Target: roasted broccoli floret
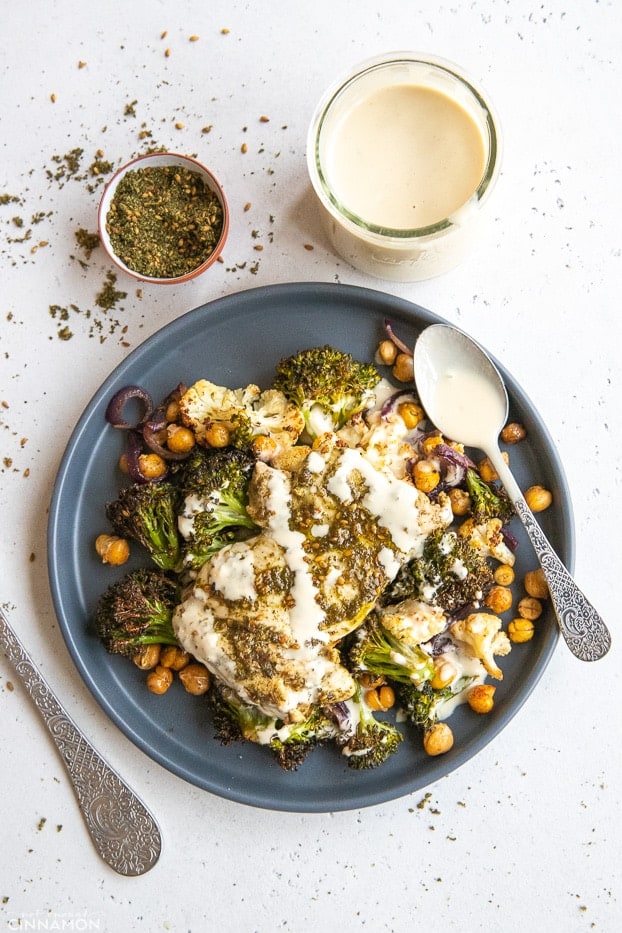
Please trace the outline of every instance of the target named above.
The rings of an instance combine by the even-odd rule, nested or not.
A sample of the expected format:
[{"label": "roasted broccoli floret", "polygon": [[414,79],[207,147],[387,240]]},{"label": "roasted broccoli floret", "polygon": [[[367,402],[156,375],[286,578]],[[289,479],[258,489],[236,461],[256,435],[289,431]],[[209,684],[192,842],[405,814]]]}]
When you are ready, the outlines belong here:
[{"label": "roasted broccoli floret", "polygon": [[172,613],[180,597],[178,585],[162,571],[153,569],[139,569],[130,572],[109,587],[100,598],[95,612],[95,627],[100,638],[107,650],[111,653],[132,657],[142,648],[151,644],[178,645],[172,625]]},{"label": "roasted broccoli floret", "polygon": [[223,745],[229,745],[237,741],[246,740],[259,743],[262,734],[274,725],[275,720],[263,712],[258,707],[245,702],[229,687],[219,682],[215,682],[209,695],[209,700],[212,712],[213,723],[216,730],[216,736]]},{"label": "roasted broccoli floret", "polygon": [[483,598],[493,583],[492,571],[480,549],[472,547],[467,537],[461,537],[454,530],[437,529],[427,537],[422,555],[404,564],[383,595],[382,602],[386,605],[412,598],[419,599],[439,607],[448,613],[453,613],[467,605],[477,605]]},{"label": "roasted broccoli floret", "polygon": [[507,524],[515,514],[514,507],[509,497],[503,488],[494,485],[485,481],[477,470],[472,467],[466,470],[465,484],[471,499],[471,515],[477,525],[490,519],[499,519],[503,525]]},{"label": "roasted broccoli floret", "polygon": [[179,491],[173,483],[165,481],[156,483],[134,484],[122,489],[117,499],[106,505],[106,514],[116,533],[122,537],[135,539],[148,551],[154,563],[163,570],[176,571],[181,567],[181,547],[177,524],[177,513],[180,501]]},{"label": "roasted broccoli floret", "polygon": [[207,449],[197,445],[186,459],[175,465],[173,476],[180,488],[182,500],[179,512],[179,528],[183,541],[184,566],[198,569],[215,553],[227,543],[235,539],[240,528],[253,530],[257,527],[247,512],[247,488],[254,466],[254,459],[250,454],[234,447]]},{"label": "roasted broccoli floret", "polygon": [[212,688],[210,699],[216,735],[222,744],[229,745],[236,741],[246,740],[268,747],[281,768],[288,771],[296,770],[302,763],[310,751],[324,740],[334,737],[338,730],[333,719],[321,707],[314,707],[306,719],[298,723],[286,724],[265,714],[257,707],[243,701],[233,690],[219,682]]},{"label": "roasted broccoli floret", "polygon": [[325,432],[338,430],[356,413],[361,411],[373,403],[374,389],[381,377],[374,365],[357,362],[351,355],[326,345],[301,351],[280,361],[277,366],[274,387],[283,392],[286,397],[298,407],[303,414],[307,433],[314,438]]},{"label": "roasted broccoli floret", "polygon": [[328,739],[334,738],[337,732],[335,722],[320,706],[313,708],[309,716],[301,722],[282,727],[275,733],[270,742],[270,748],[277,762],[284,770],[293,771],[299,767],[311,751],[320,744]]},{"label": "roasted broccoli floret", "polygon": [[405,683],[419,683],[433,676],[433,662],[430,656],[413,641],[399,638],[382,624],[378,613],[372,613],[361,627],[354,633],[349,651],[348,665],[354,673],[369,672],[387,677],[390,681]]},{"label": "roasted broccoli floret", "polygon": [[338,742],[341,746],[342,753],[347,757],[349,767],[358,770],[375,768],[383,763],[396,752],[403,738],[402,734],[393,723],[376,718],[372,710],[366,703],[361,686],[357,683],[355,694],[347,703],[349,714],[349,722],[342,725],[343,735]]},{"label": "roasted broccoli floret", "polygon": [[450,700],[468,686],[474,678],[470,677],[465,677],[460,679],[457,685],[450,685],[436,689],[432,687],[429,680],[420,685],[410,684],[396,684],[396,698],[399,706],[406,720],[425,731],[435,724],[438,720],[440,711],[444,703]]}]

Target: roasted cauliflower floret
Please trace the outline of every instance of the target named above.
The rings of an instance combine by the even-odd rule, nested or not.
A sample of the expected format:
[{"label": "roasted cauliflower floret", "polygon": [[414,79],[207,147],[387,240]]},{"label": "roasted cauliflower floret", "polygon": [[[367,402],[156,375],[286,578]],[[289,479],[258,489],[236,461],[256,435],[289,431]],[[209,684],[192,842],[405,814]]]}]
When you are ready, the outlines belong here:
[{"label": "roasted cauliflower floret", "polygon": [[378,610],[378,614],[382,625],[399,640],[410,645],[424,643],[444,630],[447,624],[447,617],[444,610],[416,599],[407,599],[400,603]]},{"label": "roasted cauliflower floret", "polygon": [[293,605],[294,574],[288,565],[286,551],[266,534],[245,541],[227,545],[202,567],[191,591],[175,610],[173,624],[179,642],[223,683],[228,685],[245,702],[257,706],[265,715],[281,719],[285,723],[301,721],[308,716],[314,704],[328,705],[348,699],[355,692],[351,674],[341,665],[339,653],[323,638],[312,623],[308,638],[304,638],[307,615]]},{"label": "roasted cauliflower floret", "polygon": [[504,564],[513,566],[515,562],[515,556],[505,542],[502,533],[502,521],[497,518],[491,519],[477,524],[474,519],[468,518],[458,529],[458,534],[467,540],[472,546],[480,551],[483,557],[492,557]]},{"label": "roasted cauliflower floret", "polygon": [[453,623],[450,627],[450,634],[458,642],[465,646],[471,656],[480,660],[488,674],[496,679],[501,680],[504,675],[495,660],[495,655],[504,656],[510,653],[511,643],[506,633],[501,630],[501,620],[493,614],[478,612],[470,615]]},{"label": "roasted cauliflower floret", "polygon": [[[304,429],[304,418],[296,406],[287,400],[283,393],[274,389],[260,390],[258,386],[251,384],[243,388],[232,390],[205,380],[198,380],[182,396],[179,402],[182,422],[192,429],[199,443],[208,446],[223,446],[231,444],[237,447],[248,447],[256,437],[269,436],[275,443],[274,452],[294,444]],[[215,426],[220,429],[219,444],[213,444],[212,433]]]}]

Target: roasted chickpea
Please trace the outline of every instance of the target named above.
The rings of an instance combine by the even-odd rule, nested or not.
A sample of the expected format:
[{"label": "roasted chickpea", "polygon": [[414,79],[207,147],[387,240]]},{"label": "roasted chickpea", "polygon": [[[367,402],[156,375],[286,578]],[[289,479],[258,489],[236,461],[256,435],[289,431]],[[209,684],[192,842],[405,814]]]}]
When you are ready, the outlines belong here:
[{"label": "roasted chickpea", "polygon": [[552,503],[552,493],[544,487],[540,485],[533,485],[526,490],[524,497],[531,511],[535,513],[546,510]]},{"label": "roasted chickpea", "polygon": [[413,402],[404,402],[397,406],[397,412],[403,420],[406,427],[409,430],[414,428],[424,419],[424,411],[420,406]]},{"label": "roasted chickpea", "polygon": [[458,487],[453,487],[448,494],[453,514],[460,517],[468,514],[471,508],[471,498],[468,492]]},{"label": "roasted chickpea", "polygon": [[493,612],[498,615],[510,609],[512,605],[513,599],[512,593],[509,587],[497,584],[492,586],[486,595],[484,602],[487,607]]},{"label": "roasted chickpea", "polygon": [[517,617],[508,624],[508,636],[513,643],[524,643],[528,641],[533,637],[534,631],[533,621],[522,617]]},{"label": "roasted chickpea", "polygon": [[496,689],[495,685],[484,684],[480,684],[470,688],[467,694],[467,701],[470,708],[475,712],[481,714],[489,713],[494,708],[494,696]]},{"label": "roasted chickpea", "polygon": [[190,662],[190,655],[180,647],[173,645],[166,645],[161,648],[160,664],[165,667],[175,671],[180,671]]},{"label": "roasted chickpea", "polygon": [[435,468],[433,464],[426,460],[416,461],[412,469],[412,475],[414,484],[417,489],[425,493],[431,492],[437,486],[440,481],[440,472]]},{"label": "roasted chickpea", "polygon": [[546,599],[550,595],[543,569],[541,568],[525,573],[524,582],[525,590],[529,596],[539,599]]},{"label": "roasted chickpea", "polygon": [[228,446],[230,439],[230,432],[226,425],[219,423],[212,423],[206,430],[204,435],[206,444],[211,447],[220,448]]},{"label": "roasted chickpea", "polygon": [[171,400],[168,404],[166,408],[165,415],[166,421],[170,423],[178,421],[180,416],[180,410],[179,401],[175,400]]},{"label": "roasted chickpea", "polygon": [[541,602],[537,598],[526,596],[519,601],[517,608],[520,617],[534,621],[539,618],[543,610]]},{"label": "roasted chickpea", "polygon": [[278,452],[278,446],[275,440],[268,435],[260,435],[253,440],[251,447],[252,453],[256,458],[264,461],[272,458]]},{"label": "roasted chickpea", "polygon": [[392,374],[397,381],[405,383],[412,381],[414,376],[413,357],[407,353],[399,352],[396,357],[392,369]]},{"label": "roasted chickpea", "polygon": [[443,722],[438,722],[425,732],[423,740],[424,749],[429,756],[436,756],[445,753],[450,750],[454,743],[454,738],[453,733],[449,725]]},{"label": "roasted chickpea", "polygon": [[165,461],[159,454],[153,453],[147,453],[139,455],[138,464],[141,471],[146,478],[152,480],[161,478],[167,472],[167,466]]},{"label": "roasted chickpea", "polygon": [[507,564],[500,564],[494,569],[493,577],[496,583],[502,586],[508,587],[512,584],[515,578],[515,573],[513,568]]},{"label": "roasted chickpea", "polygon": [[132,658],[133,662],[139,669],[148,671],[156,667],[159,662],[160,656],[160,645],[156,644],[151,644],[142,647]]},{"label": "roasted chickpea", "polygon": [[192,450],[196,443],[194,434],[189,428],[172,423],[167,426],[167,445],[168,449],[176,453],[186,453]]},{"label": "roasted chickpea", "polygon": [[383,675],[376,674],[369,671],[364,671],[358,679],[361,686],[364,690],[369,690],[383,685],[386,681]]},{"label": "roasted chickpea", "polygon": [[123,538],[113,535],[103,534],[98,536],[95,542],[95,548],[103,563],[113,566],[119,566],[126,563],[130,555],[130,547],[128,542]]},{"label": "roasted chickpea", "polygon": [[377,348],[376,355],[378,363],[382,365],[392,366],[396,359],[398,352],[397,347],[391,340],[387,339],[380,342]]},{"label": "roasted chickpea", "polygon": [[[493,482],[499,478],[496,470],[487,456],[478,464],[478,468],[481,478],[486,482]],[[502,457],[507,465],[509,462],[509,455],[504,450],[502,453]]]},{"label": "roasted chickpea", "polygon": [[503,442],[509,445],[518,443],[526,437],[526,430],[523,425],[517,422],[509,422],[503,429],[501,433],[501,438]]},{"label": "roasted chickpea", "polygon": [[146,680],[147,688],[155,694],[160,695],[164,694],[169,688],[173,681],[173,673],[170,669],[158,664],[147,676]]},{"label": "roasted chickpea", "polygon": [[203,665],[197,662],[193,662],[184,667],[179,673],[179,678],[186,691],[191,694],[198,696],[206,693],[210,685],[210,675],[208,669]]},{"label": "roasted chickpea", "polygon": [[444,442],[442,434],[435,434],[427,437],[421,442],[421,452],[427,455],[431,454],[435,448]]},{"label": "roasted chickpea", "polygon": [[375,711],[385,711],[391,708],[395,702],[395,692],[391,686],[384,684],[367,691],[365,695],[365,700],[368,706]]}]

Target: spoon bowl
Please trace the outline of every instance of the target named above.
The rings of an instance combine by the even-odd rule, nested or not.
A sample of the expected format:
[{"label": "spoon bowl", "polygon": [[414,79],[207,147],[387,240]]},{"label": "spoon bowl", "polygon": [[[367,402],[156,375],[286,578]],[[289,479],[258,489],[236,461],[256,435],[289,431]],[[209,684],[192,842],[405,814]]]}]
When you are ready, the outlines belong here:
[{"label": "spoon bowl", "polygon": [[533,515],[499,448],[498,437],[508,415],[508,396],[502,377],[489,356],[473,339],[451,325],[435,324],[424,329],[416,343],[414,353],[414,375],[419,398],[431,422],[449,439],[479,449],[488,457],[526,530],[546,578],[553,607],[564,639],[575,656],[586,661],[597,660],[607,653],[611,644],[611,636],[604,622],[580,590],[558,557]]}]

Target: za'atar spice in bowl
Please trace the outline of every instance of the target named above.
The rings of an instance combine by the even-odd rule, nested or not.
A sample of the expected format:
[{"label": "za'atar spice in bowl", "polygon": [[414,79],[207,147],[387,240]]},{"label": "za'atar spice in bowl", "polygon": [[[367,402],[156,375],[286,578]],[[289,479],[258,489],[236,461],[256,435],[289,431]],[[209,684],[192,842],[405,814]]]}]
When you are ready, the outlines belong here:
[{"label": "za'atar spice in bowl", "polygon": [[223,190],[213,173],[198,161],[188,156],[168,152],[139,156],[121,167],[107,185],[100,202],[98,220],[98,226],[101,242],[111,259],[124,271],[141,281],[165,284],[177,284],[194,278],[209,268],[218,258],[227,236],[229,223],[228,205]]}]

